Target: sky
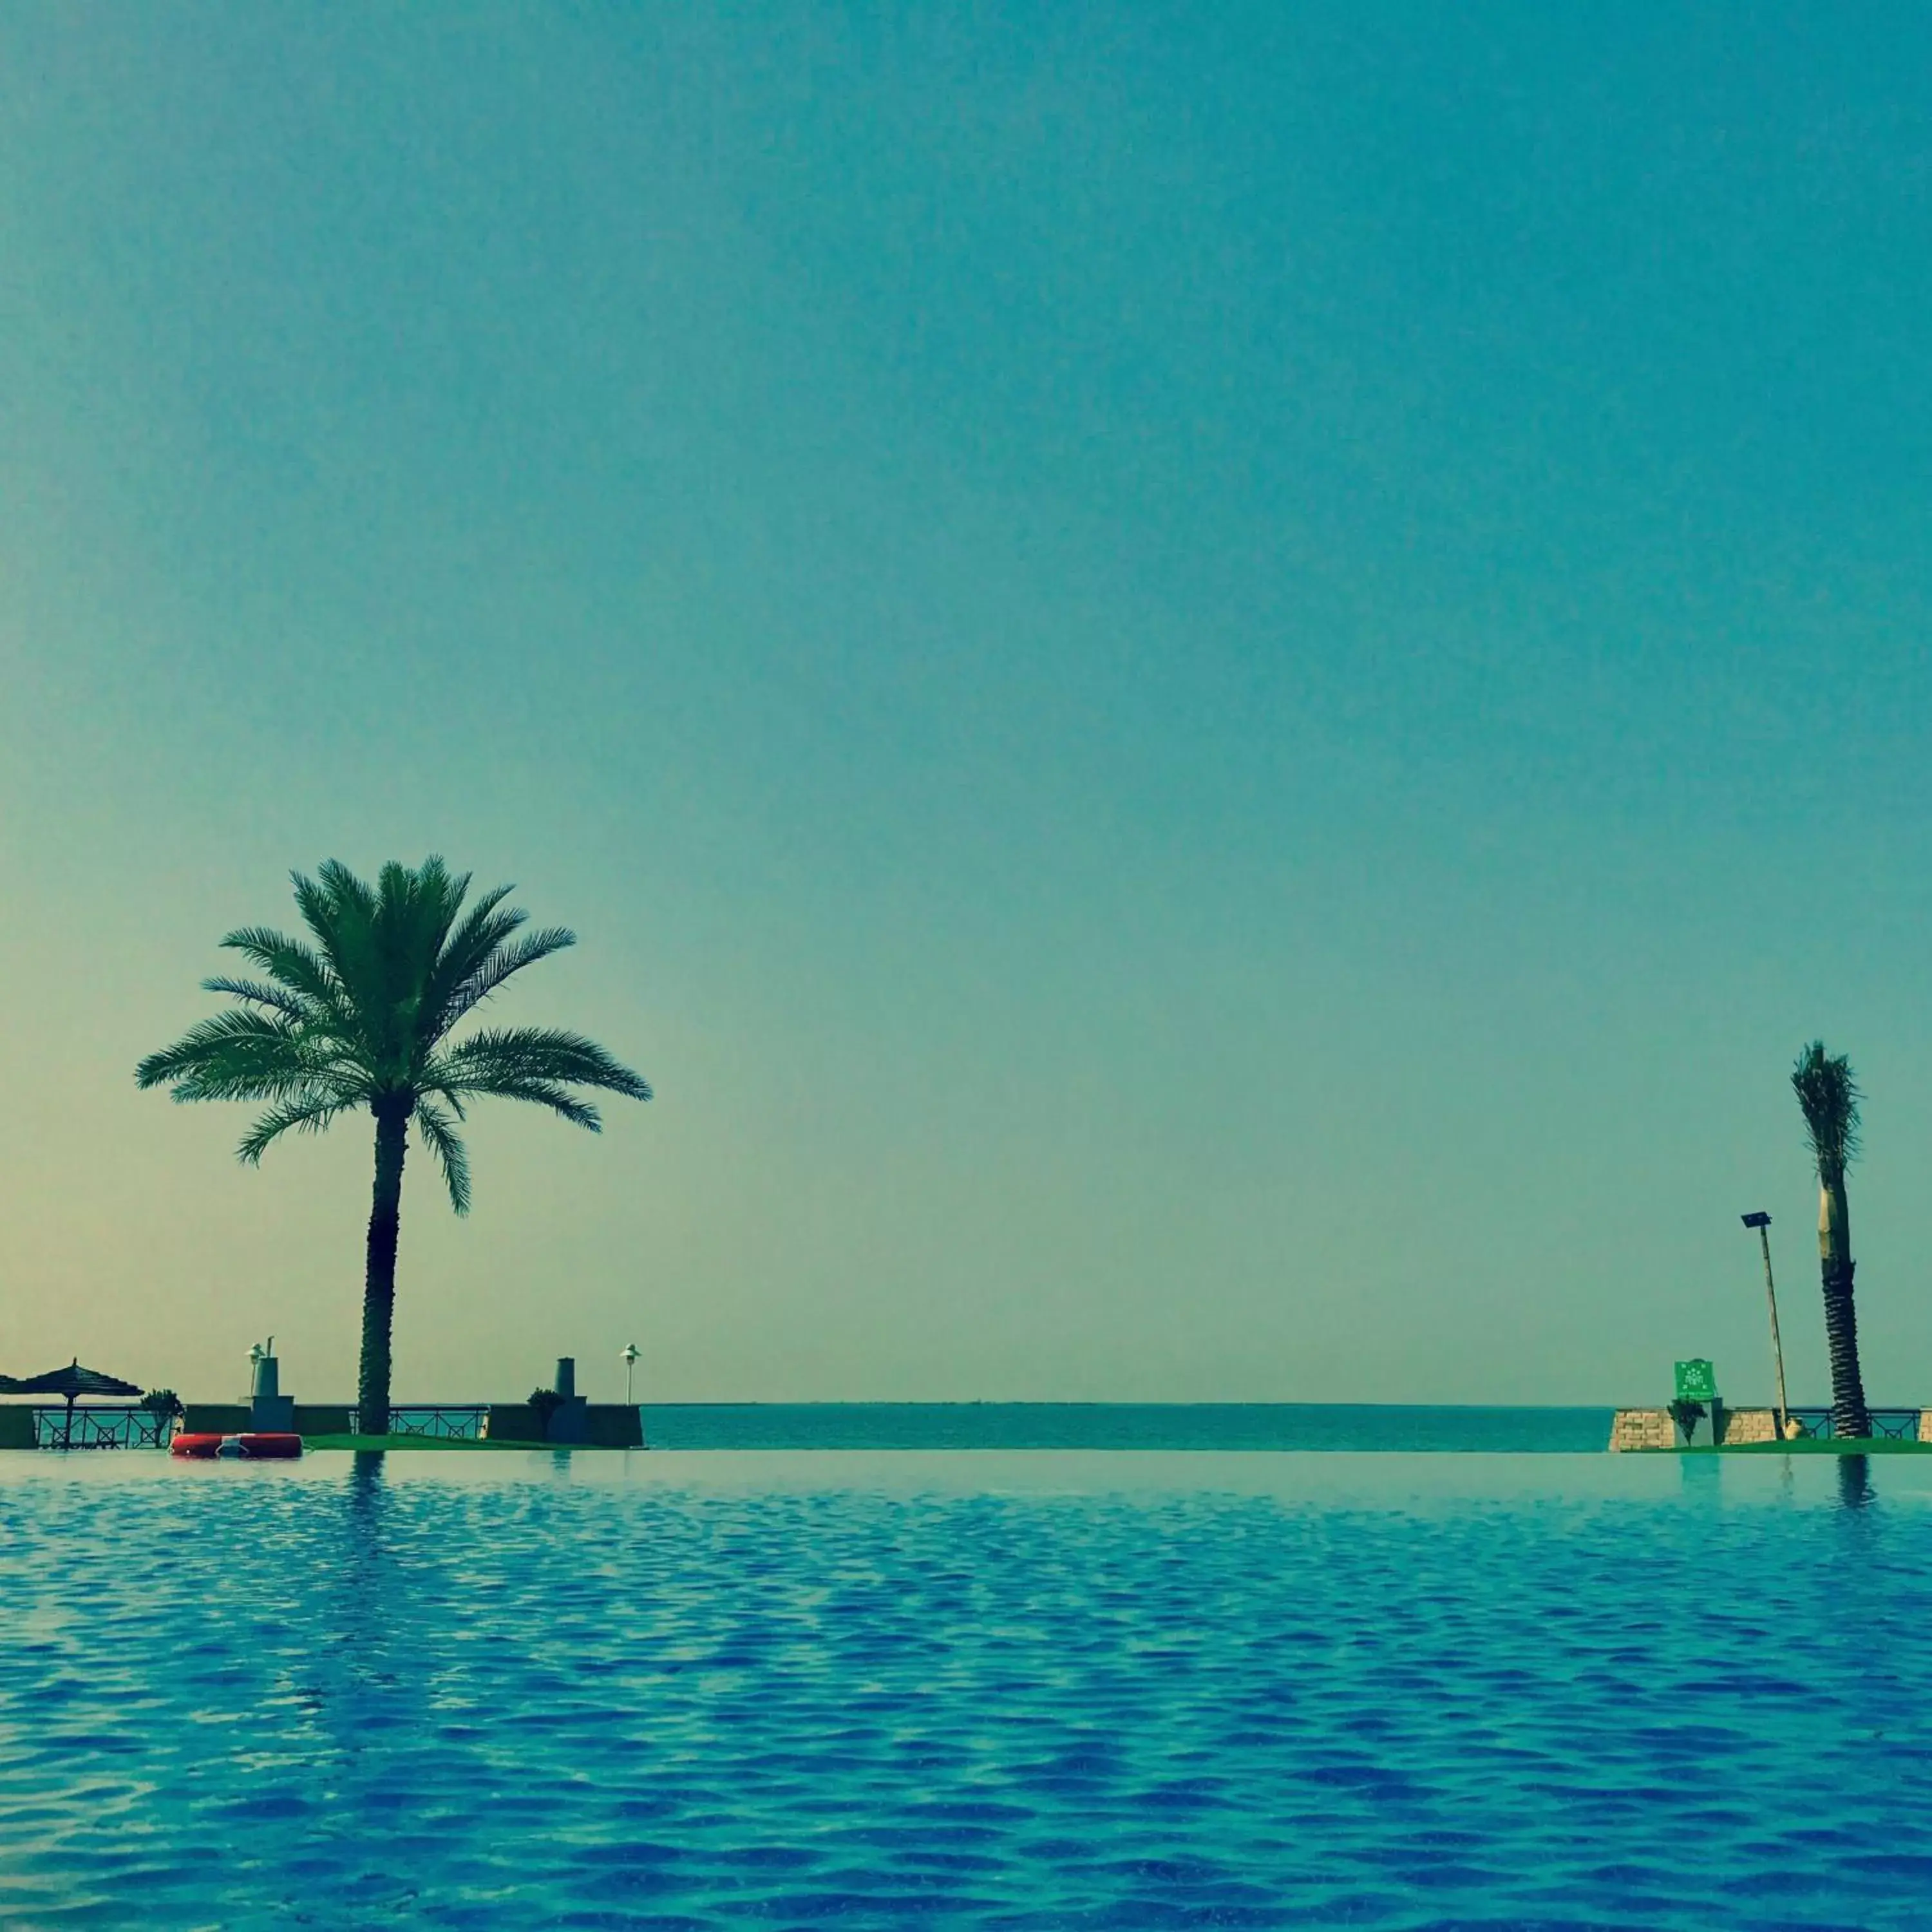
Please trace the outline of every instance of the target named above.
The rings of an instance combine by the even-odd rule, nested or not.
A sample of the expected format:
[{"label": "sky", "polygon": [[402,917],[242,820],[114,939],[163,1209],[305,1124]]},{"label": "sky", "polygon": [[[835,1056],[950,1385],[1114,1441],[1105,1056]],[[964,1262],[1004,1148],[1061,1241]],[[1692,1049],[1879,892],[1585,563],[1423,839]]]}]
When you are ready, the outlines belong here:
[{"label": "sky", "polygon": [[0,28],[0,1368],[81,1360],[202,1400],[234,1396],[268,1332],[299,1399],[352,1390],[373,1131],[351,1122],[238,1165],[247,1112],[136,1093],[134,1064],[206,1012],[226,930],[294,922],[289,872],[440,854],[581,940],[514,985],[492,1017],[581,1028],[654,1082],[596,1138],[506,1102],[473,1117],[474,1212],[457,1221],[420,1161],[406,1181],[395,1334],[398,1400],[515,1399],[570,1353],[594,1399],[619,1396],[627,1341],[651,1400],[1661,1400],[1675,1358],[1709,1354],[1732,1401],[1769,1399],[1762,1282],[1742,1210],[1771,1210],[1793,1400],[1825,1399],[1813,1184],[1786,1076],[1810,1038],[1851,1054],[1868,1097],[1850,1202],[1872,1399],[1932,1402],[1928,605],[1932,605],[1932,29],[1909,7],[1165,6],[88,6],[26,0]]}]

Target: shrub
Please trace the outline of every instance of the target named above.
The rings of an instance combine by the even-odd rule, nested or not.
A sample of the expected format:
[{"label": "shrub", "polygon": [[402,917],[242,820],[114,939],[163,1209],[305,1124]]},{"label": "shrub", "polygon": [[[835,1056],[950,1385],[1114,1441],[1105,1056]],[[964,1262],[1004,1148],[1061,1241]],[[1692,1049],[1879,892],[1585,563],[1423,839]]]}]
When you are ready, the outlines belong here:
[{"label": "shrub", "polygon": [[1687,1443],[1694,1439],[1696,1422],[1707,1414],[1706,1409],[1702,1402],[1678,1398],[1670,1405],[1670,1412],[1674,1420],[1682,1431]]}]

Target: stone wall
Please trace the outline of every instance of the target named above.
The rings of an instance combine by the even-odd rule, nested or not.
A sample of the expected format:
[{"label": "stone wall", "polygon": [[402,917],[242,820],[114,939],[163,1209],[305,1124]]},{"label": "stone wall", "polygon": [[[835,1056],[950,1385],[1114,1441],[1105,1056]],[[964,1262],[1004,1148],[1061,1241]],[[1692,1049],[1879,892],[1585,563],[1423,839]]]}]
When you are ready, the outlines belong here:
[{"label": "stone wall", "polygon": [[[1779,1442],[1776,1411],[1770,1407],[1733,1408],[1718,1404],[1714,1418],[1699,1422],[1696,1441],[1702,1444],[1714,1442],[1725,1447]],[[1668,1408],[1618,1410],[1615,1417],[1610,1446],[1612,1450],[1660,1450],[1679,1446],[1679,1439]],[[1932,1409],[1920,1410],[1916,1436],[1919,1442],[1932,1444]]]},{"label": "stone wall", "polygon": [[592,1446],[604,1448],[629,1448],[644,1446],[640,1409],[632,1404],[590,1404],[590,1441]]},{"label": "stone wall", "polygon": [[[254,1428],[250,1406],[238,1403],[218,1404],[186,1403],[184,1416],[178,1426],[182,1432],[229,1435],[252,1432]],[[304,1436],[348,1435],[352,1408],[348,1405],[297,1403],[293,1408],[293,1432]]]},{"label": "stone wall", "polygon": [[544,1431],[536,1411],[526,1403],[489,1404],[482,1434],[487,1439],[541,1446],[544,1442]]},{"label": "stone wall", "polygon": [[[587,1405],[588,1445],[604,1449],[643,1447],[640,1412],[634,1406],[594,1403]],[[233,1435],[251,1432],[250,1408],[241,1404],[188,1403],[178,1427],[180,1432]],[[495,1439],[544,1447],[544,1435],[536,1414],[526,1404],[490,1405],[486,1434]],[[307,1437],[348,1435],[352,1406],[297,1404],[294,1411],[294,1431]],[[0,1402],[0,1448],[34,1449],[34,1403]]]},{"label": "stone wall", "polygon": [[[640,1414],[637,1407],[624,1404],[587,1404],[587,1446],[608,1448],[638,1448],[644,1446]],[[536,1412],[527,1404],[491,1404],[484,1431],[488,1440],[538,1447],[547,1446],[546,1433]]]},{"label": "stone wall", "polygon": [[293,1411],[293,1427],[295,1432],[307,1436],[346,1435],[350,1433],[353,1406],[347,1404],[305,1404],[297,1402]]},{"label": "stone wall", "polygon": [[250,1432],[252,1426],[249,1407],[242,1404],[214,1404],[190,1402],[184,1405],[184,1414],[177,1425],[180,1433],[232,1435]]},{"label": "stone wall", "polygon": [[1614,1418],[1609,1448],[1612,1451],[1669,1450],[1676,1446],[1676,1428],[1668,1408],[1619,1409]]}]

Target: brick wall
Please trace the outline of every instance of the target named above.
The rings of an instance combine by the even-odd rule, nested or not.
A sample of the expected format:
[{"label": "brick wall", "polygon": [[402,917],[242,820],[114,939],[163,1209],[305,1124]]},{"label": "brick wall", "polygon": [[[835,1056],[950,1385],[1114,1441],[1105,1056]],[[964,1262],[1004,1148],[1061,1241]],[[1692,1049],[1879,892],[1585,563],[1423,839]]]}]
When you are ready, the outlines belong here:
[{"label": "brick wall", "polygon": [[1609,1448],[1613,1451],[1670,1449],[1676,1446],[1676,1430],[1671,1416],[1666,1408],[1618,1410],[1615,1415]]}]

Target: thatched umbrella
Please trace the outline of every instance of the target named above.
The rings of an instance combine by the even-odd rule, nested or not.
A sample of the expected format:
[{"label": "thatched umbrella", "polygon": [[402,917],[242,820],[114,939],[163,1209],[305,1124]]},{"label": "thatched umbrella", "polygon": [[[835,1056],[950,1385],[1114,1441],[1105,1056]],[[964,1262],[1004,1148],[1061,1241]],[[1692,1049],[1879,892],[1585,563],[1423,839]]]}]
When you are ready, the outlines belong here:
[{"label": "thatched umbrella", "polygon": [[73,1411],[76,1399],[82,1396],[138,1396],[142,1393],[140,1386],[78,1364],[77,1358],[69,1366],[28,1378],[0,1378],[0,1391],[27,1394],[48,1394],[64,1397],[68,1407],[63,1442],[70,1444]]}]

